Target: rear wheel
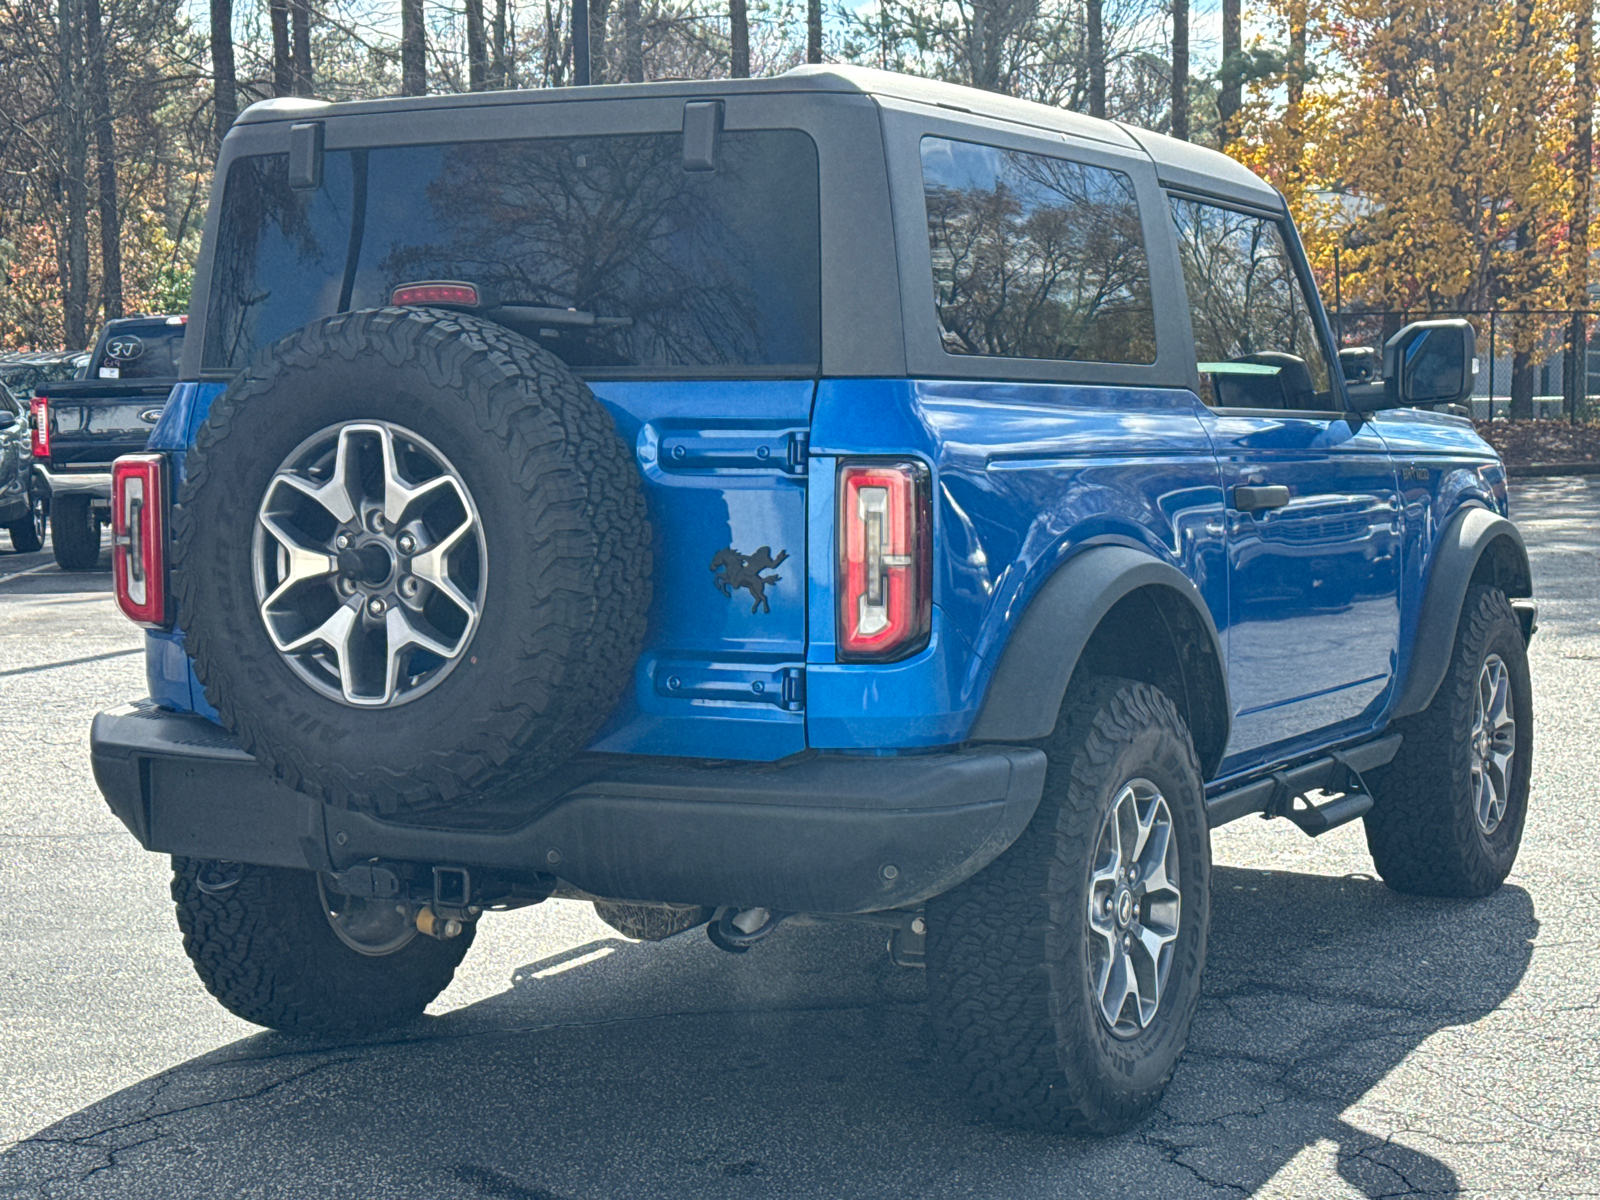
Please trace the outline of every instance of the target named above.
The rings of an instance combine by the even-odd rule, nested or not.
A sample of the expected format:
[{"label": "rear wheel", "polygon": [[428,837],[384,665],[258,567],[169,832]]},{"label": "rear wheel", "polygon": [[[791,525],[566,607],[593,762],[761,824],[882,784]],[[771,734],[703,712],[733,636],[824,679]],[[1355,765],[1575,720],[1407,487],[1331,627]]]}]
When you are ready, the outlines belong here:
[{"label": "rear wheel", "polygon": [[20,553],[32,553],[41,549],[48,515],[47,503],[43,494],[33,491],[30,495],[30,509],[27,517],[7,527],[14,550]]},{"label": "rear wheel", "polygon": [[101,524],[93,509],[90,497],[83,495],[66,495],[53,498],[50,508],[50,527],[55,560],[63,570],[76,571],[93,570],[98,566],[101,554]]},{"label": "rear wheel", "polygon": [[1376,803],[1365,819],[1367,841],[1380,877],[1395,890],[1421,895],[1481,897],[1498,889],[1514,864],[1526,818],[1533,743],[1531,684],[1522,629],[1506,595],[1498,589],[1474,586],[1466,597],[1447,674],[1428,709],[1397,725],[1405,738],[1393,762],[1366,775]]},{"label": "rear wheel", "polygon": [[475,926],[469,922],[455,939],[439,940],[419,934],[410,906],[337,895],[314,872],[174,858],[172,892],[185,949],[207,990],[232,1013],[253,1023],[294,1034],[352,1035],[384,1029],[414,1019],[446,988],[474,938]]},{"label": "rear wheel", "polygon": [[941,1050],[970,1104],[988,1118],[1060,1132],[1109,1134],[1139,1121],[1159,1102],[1180,1058],[1198,999],[1208,931],[1210,852],[1201,778],[1190,734],[1168,697],[1148,684],[1100,677],[1071,697],[1045,746],[1050,761],[1041,806],[1019,841],[985,870],[928,905],[927,962],[930,992]]}]

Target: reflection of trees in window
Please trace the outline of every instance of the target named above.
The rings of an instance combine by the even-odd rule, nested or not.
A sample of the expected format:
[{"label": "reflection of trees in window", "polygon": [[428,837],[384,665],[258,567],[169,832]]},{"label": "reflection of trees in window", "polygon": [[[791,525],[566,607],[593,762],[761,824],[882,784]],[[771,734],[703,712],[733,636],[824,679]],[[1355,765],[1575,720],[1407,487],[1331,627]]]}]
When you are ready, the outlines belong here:
[{"label": "reflection of trees in window", "polygon": [[1120,362],[1153,362],[1155,341],[1147,262],[1132,184],[1122,173],[1043,156],[948,143],[964,167],[981,160],[991,173],[988,181],[941,179],[938,159],[925,156],[924,169],[936,298],[945,348],[949,353],[1031,358]]},{"label": "reflection of trees in window", "polygon": [[631,320],[629,326],[563,331],[563,352],[588,364],[769,362],[770,308],[758,290],[764,285],[797,286],[788,278],[774,279],[773,242],[750,234],[753,227],[773,238],[805,238],[808,231],[771,224],[770,213],[798,205],[810,213],[810,247],[816,247],[815,170],[790,161],[776,173],[752,171],[739,134],[725,135],[715,173],[687,173],[681,166],[681,139],[676,136],[631,136],[461,145],[444,149],[441,173],[427,188],[435,241],[390,252],[379,266],[391,285],[416,278],[464,278],[485,286],[504,303],[572,309]]},{"label": "reflection of trees in window", "polygon": [[[214,249],[211,296],[207,319],[204,361],[209,366],[240,366],[260,348],[258,325],[261,309],[275,301],[297,301],[298,295],[275,296],[268,280],[262,279],[260,258],[284,245],[298,263],[320,264],[325,254],[308,212],[309,197],[318,193],[297,192],[288,186],[286,154],[239,159],[228,172],[219,236]],[[304,317],[285,328],[268,331],[267,342],[303,323]],[[301,278],[299,293],[306,290],[306,278]]]},{"label": "reflection of trees in window", "polygon": [[1306,362],[1315,388],[1320,391],[1330,387],[1326,363],[1283,235],[1276,221],[1175,197],[1172,206],[1199,361],[1227,361],[1264,351],[1292,353]]}]

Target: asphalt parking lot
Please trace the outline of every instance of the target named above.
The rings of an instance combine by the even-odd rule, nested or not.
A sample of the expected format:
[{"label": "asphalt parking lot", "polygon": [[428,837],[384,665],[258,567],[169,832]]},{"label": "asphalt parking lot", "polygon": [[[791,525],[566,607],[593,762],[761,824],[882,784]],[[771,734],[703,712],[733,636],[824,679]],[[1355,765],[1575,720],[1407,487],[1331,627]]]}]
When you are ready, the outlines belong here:
[{"label": "asphalt parking lot", "polygon": [[626,942],[575,902],[558,901],[488,920],[455,982],[422,1022],[382,1040],[313,1044],[262,1031],[228,1015],[207,996],[184,958],[166,892],[166,861],[143,853],[101,802],[88,770],[87,735],[93,712],[144,692],[140,636],[112,607],[108,573],[61,574],[46,555],[0,554],[0,1072],[0,1196],[397,1197],[583,1200],[594,1197],[1600,1196],[1600,720],[1600,481],[1564,478],[1519,487],[1513,503],[1533,555],[1542,624],[1532,650],[1539,731],[1531,810],[1519,865],[1499,894],[1482,902],[1416,900],[1388,892],[1374,877],[1358,824],[1313,842],[1285,823],[1247,819],[1216,834],[1216,898],[1207,986],[1186,1059],[1156,1117],[1137,1133],[1101,1142],[1054,1139],[976,1124],[947,1094],[936,1067],[918,973],[891,966],[876,932],[844,927],[786,929],[745,956],[724,955],[697,932],[658,946]]}]

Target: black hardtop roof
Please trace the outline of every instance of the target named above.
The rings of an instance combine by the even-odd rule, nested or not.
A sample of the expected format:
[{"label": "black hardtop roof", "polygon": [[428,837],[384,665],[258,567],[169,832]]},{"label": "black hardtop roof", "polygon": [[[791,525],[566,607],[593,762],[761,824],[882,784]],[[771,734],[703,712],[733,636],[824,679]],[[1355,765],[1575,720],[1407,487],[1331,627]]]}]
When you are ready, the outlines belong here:
[{"label": "black hardtop roof", "polygon": [[776,76],[753,79],[690,80],[390,98],[336,103],[299,98],[279,98],[251,104],[237,119],[240,124],[335,119],[344,116],[547,103],[681,98],[688,99],[739,95],[840,94],[929,105],[975,116],[1141,150],[1152,159],[1164,184],[1211,193],[1223,192],[1275,209],[1282,209],[1281,195],[1252,172],[1222,153],[1171,137],[1055,107],[959,85],[875,69],[837,65],[807,65]]}]

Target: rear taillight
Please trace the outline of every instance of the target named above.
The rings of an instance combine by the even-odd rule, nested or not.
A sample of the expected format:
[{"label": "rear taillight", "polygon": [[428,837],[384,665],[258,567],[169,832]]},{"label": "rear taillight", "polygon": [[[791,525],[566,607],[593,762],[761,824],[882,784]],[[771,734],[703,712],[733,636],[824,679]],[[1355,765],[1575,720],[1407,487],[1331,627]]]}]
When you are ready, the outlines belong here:
[{"label": "rear taillight", "polygon": [[155,628],[167,625],[166,459],[161,454],[140,454],[117,458],[112,469],[113,583],[118,606],[133,622]]},{"label": "rear taillight", "polygon": [[31,438],[33,457],[48,460],[50,449],[48,399],[41,396],[35,396],[30,403]]},{"label": "rear taillight", "polygon": [[910,461],[841,463],[838,473],[837,601],[838,655],[843,661],[879,661],[904,657],[923,647],[929,637],[931,609],[931,518],[929,473],[925,465]]}]

